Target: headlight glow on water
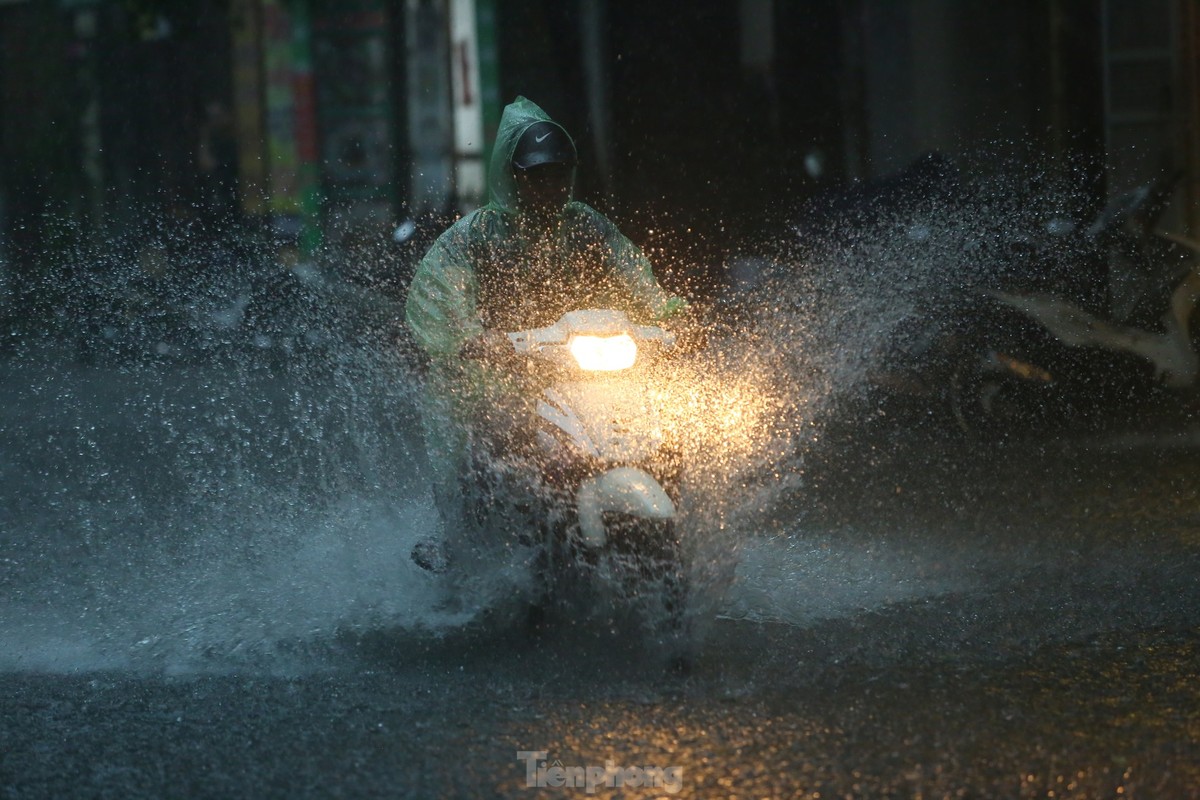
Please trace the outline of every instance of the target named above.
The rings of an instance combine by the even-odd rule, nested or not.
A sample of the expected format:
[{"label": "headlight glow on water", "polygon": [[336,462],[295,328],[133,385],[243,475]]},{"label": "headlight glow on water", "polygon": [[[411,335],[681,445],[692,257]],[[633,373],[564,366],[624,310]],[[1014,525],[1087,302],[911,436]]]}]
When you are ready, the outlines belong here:
[{"label": "headlight glow on water", "polygon": [[629,368],[635,363],[637,355],[637,344],[628,333],[612,336],[602,336],[579,335],[571,337],[568,348],[581,369],[591,371],[617,371]]}]

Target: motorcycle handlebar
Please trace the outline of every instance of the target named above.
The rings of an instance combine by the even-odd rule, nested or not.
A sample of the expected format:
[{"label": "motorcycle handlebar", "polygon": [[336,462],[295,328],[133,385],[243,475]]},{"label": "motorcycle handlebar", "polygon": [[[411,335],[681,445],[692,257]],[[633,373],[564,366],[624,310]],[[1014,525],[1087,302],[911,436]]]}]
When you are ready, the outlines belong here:
[{"label": "motorcycle handlebar", "polygon": [[599,311],[570,312],[552,326],[508,333],[489,328],[463,345],[459,352],[461,358],[473,360],[486,360],[494,363],[509,364],[535,357],[547,347],[557,349],[568,342],[573,335],[614,335],[623,331],[630,334],[641,343],[656,348],[662,348],[663,352],[685,355],[703,349],[707,342],[706,328],[694,313],[679,321],[678,327],[641,326],[632,323],[621,312]]}]

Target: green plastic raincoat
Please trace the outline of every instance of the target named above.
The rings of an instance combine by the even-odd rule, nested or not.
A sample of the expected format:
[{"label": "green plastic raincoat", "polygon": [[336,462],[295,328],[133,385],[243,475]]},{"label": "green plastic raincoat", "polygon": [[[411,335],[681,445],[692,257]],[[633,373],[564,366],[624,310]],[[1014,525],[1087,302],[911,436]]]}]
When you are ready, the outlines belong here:
[{"label": "green plastic raincoat", "polygon": [[464,424],[493,408],[496,392],[504,393],[505,380],[478,363],[466,363],[457,355],[464,344],[489,329],[508,332],[551,324],[567,311],[584,308],[617,308],[643,324],[668,319],[686,306],[686,302],[665,292],[657,283],[647,257],[605,217],[584,203],[572,200],[564,208],[554,229],[535,228],[521,213],[511,159],[518,140],[531,125],[543,121],[555,124],[541,108],[522,96],[504,108],[491,160],[489,176],[490,203],[460,219],[438,239],[417,267],[406,303],[406,321],[417,343],[430,357],[425,414],[430,454],[441,479],[448,479],[457,471],[465,441]]},{"label": "green plastic raincoat", "polygon": [[488,328],[511,331],[553,323],[563,312],[588,307],[617,307],[644,323],[668,318],[685,304],[683,300],[664,293],[654,278],[649,261],[607,218],[583,203],[572,201],[563,209],[557,229],[549,235],[534,234],[523,225],[511,163],[512,154],[521,135],[537,121],[553,122],[542,109],[522,96],[504,109],[491,161],[489,177],[490,203],[461,219],[439,238],[418,266],[407,297],[406,320],[417,342],[434,360],[456,355],[463,344]]}]

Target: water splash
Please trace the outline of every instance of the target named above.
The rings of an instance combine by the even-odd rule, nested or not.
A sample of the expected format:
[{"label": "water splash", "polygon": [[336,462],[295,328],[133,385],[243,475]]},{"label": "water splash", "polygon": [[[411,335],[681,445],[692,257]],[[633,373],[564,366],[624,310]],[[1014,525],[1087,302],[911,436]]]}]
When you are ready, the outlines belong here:
[{"label": "water splash", "polygon": [[[440,632],[466,623],[505,586],[484,582],[474,599],[455,605],[406,557],[413,542],[437,528],[413,398],[419,383],[383,332],[399,318],[398,304],[353,287],[323,283],[319,274],[292,268],[290,279],[322,300],[299,315],[321,334],[312,350],[266,352],[260,339],[228,340],[252,307],[233,285],[226,293],[171,289],[197,301],[183,307],[189,325],[209,331],[166,351],[135,352],[78,361],[77,339],[51,336],[3,364],[0,475],[6,490],[0,497],[0,587],[8,603],[0,610],[1,668],[69,670],[135,666],[179,670],[238,667],[299,668],[328,660],[342,634],[391,628]],[[918,348],[931,327],[959,325],[957,313],[974,292],[1011,277],[1022,241],[1050,234],[1081,205],[1080,192],[1046,177],[1022,183],[1028,169],[1006,181],[959,187],[954,194],[915,194],[870,217],[841,213],[832,227],[787,229],[769,243],[757,278],[723,320],[732,335],[718,335],[693,368],[718,379],[683,408],[710,427],[689,444],[684,526],[691,532],[698,612],[801,623],[957,587],[960,576],[921,578],[911,560],[883,547],[856,558],[784,508],[808,485],[809,456],[832,423],[859,412],[873,373]],[[146,251],[113,245],[104,255],[118,277],[99,298],[122,297],[179,244],[170,238]],[[66,281],[63,326],[89,319],[89,295]],[[231,250],[217,255],[235,267],[245,255]],[[112,341],[93,325],[89,345]]]},{"label": "water splash", "polygon": [[[68,310],[61,332],[25,339],[21,350],[1,364],[4,414],[0,421],[0,512],[0,581],[6,601],[0,612],[0,669],[223,668],[249,663],[287,669],[334,649],[338,637],[368,627],[440,628],[460,624],[475,611],[469,603],[447,612],[441,592],[407,558],[413,542],[436,528],[413,400],[419,381],[384,325],[369,330],[363,319],[397,318],[398,304],[352,286],[319,286],[323,309],[316,321],[355,319],[315,351],[270,355],[228,342],[217,352],[193,341],[182,353],[166,353],[137,340],[133,350],[116,348],[80,309]],[[79,336],[106,350],[79,349]]]},{"label": "water splash", "polygon": [[[941,345],[990,334],[987,318],[977,313],[986,291],[1013,286],[1074,296],[1095,287],[1077,283],[1086,272],[1088,243],[1077,235],[1092,198],[1075,174],[1047,161],[995,152],[996,174],[976,179],[957,174],[947,162],[933,156],[902,180],[853,190],[813,207],[799,222],[734,265],[734,293],[724,311],[732,334],[719,344],[712,369],[744,375],[765,414],[753,446],[741,458],[716,464],[700,503],[703,521],[721,521],[710,549],[735,553],[718,582],[732,587],[715,610],[722,615],[805,624],[916,598],[956,591],[973,580],[968,559],[958,559],[952,568],[926,569],[939,558],[919,548],[912,553],[864,532],[832,532],[813,523],[803,511],[815,474],[842,456],[829,450],[875,437],[892,373],[905,369],[943,383]],[[961,436],[949,409],[930,394],[915,401],[920,412],[902,420],[934,442]],[[878,530],[895,529],[895,520],[879,519]],[[892,447],[885,436],[878,444],[885,451]]]}]

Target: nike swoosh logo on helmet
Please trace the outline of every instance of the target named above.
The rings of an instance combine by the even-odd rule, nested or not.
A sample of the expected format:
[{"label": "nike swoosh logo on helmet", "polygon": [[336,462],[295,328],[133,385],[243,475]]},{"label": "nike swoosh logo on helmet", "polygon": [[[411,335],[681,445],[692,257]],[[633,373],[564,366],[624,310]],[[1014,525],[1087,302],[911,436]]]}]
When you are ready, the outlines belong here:
[{"label": "nike swoosh logo on helmet", "polygon": [[535,143],[540,143],[546,139],[550,134],[550,132],[547,132],[540,136],[535,136]]}]

